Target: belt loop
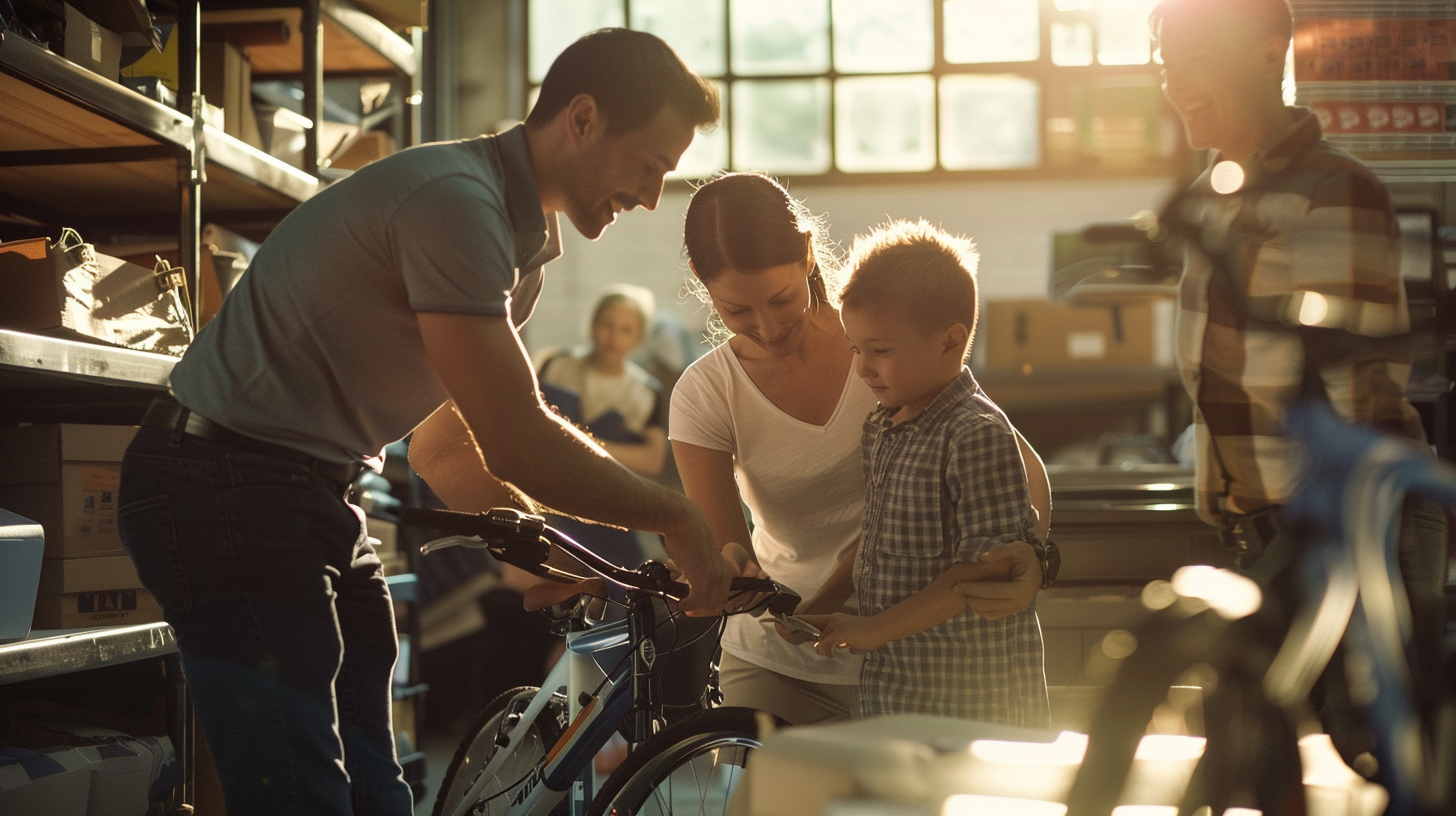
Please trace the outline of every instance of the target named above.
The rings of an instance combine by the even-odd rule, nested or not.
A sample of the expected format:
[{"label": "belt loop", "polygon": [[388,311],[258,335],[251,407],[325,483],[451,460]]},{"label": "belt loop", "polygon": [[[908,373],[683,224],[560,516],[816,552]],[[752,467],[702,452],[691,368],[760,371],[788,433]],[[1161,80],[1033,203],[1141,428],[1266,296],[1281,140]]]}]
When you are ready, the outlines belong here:
[{"label": "belt loop", "polygon": [[169,439],[171,447],[181,447],[188,420],[190,417],[190,409],[179,405],[180,410],[174,423]]}]

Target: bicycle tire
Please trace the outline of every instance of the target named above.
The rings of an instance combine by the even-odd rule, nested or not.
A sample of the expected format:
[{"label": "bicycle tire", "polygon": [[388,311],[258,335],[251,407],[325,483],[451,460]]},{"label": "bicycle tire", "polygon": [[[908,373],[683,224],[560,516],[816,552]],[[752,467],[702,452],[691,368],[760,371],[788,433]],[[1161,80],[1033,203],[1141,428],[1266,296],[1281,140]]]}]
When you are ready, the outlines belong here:
[{"label": "bicycle tire", "polygon": [[739,707],[710,709],[665,728],[636,747],[604,783],[588,810],[588,816],[625,816],[629,814],[670,814],[674,812],[699,814],[726,813],[729,798],[740,777],[749,752],[761,746],[757,710]]},{"label": "bicycle tire", "polygon": [[[466,732],[444,775],[433,807],[432,816],[451,816],[475,782],[474,769],[484,767],[499,749],[495,741],[502,722],[514,703],[521,709],[540,691],[537,687],[522,686],[503,692],[484,707],[479,717]],[[532,724],[521,744],[511,749],[520,755],[497,770],[498,779],[484,791],[485,796],[468,812],[474,816],[492,816],[506,811],[510,796],[496,796],[504,789],[526,777],[554,740],[542,736],[538,724]],[[553,816],[566,816],[566,804],[564,800],[553,811]]]}]

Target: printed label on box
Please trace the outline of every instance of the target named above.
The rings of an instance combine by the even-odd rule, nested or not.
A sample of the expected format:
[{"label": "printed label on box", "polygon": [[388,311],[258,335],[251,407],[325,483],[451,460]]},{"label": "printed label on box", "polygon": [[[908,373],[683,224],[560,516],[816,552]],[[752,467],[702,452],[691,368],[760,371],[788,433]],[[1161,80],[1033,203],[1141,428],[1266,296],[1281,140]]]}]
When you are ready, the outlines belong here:
[{"label": "printed label on box", "polygon": [[116,500],[120,477],[120,468],[115,466],[83,466],[81,470],[82,506],[78,532],[84,535],[95,535],[112,536],[116,534]]},{"label": "printed label on box", "polygon": [[135,589],[102,591],[77,593],[77,611],[82,614],[105,613],[112,613],[123,614],[137,609],[137,594]]},{"label": "printed label on box", "polygon": [[1072,359],[1099,359],[1105,357],[1107,353],[1107,338],[1102,332],[1071,332],[1067,338],[1067,356]]}]

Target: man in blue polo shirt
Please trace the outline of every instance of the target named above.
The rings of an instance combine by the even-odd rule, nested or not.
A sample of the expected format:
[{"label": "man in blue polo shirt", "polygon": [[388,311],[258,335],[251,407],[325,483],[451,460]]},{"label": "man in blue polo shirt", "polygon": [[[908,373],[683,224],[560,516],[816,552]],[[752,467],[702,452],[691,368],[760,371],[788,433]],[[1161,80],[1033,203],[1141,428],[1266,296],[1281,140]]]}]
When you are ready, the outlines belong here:
[{"label": "man in blue polo shirt", "polygon": [[119,525],[124,544],[175,630],[196,713],[215,758],[229,814],[410,814],[413,804],[395,756],[390,719],[390,675],[397,654],[390,597],[364,532],[361,511],[341,498],[359,465],[420,426],[412,459],[440,477],[431,482],[452,507],[508,503],[509,486],[558,511],[661,534],[692,591],[684,607],[701,612],[723,607],[734,568],[720,555],[700,514],[684,497],[634,475],[543,406],[518,333],[541,291],[542,265],[560,254],[557,212],[593,240],[623,211],[657,206],[663,182],[700,127],[717,122],[717,93],[655,36],[612,28],[581,38],[554,62],[528,123],[500,135],[415,147],[367,166],[300,205],[266,239],[237,288],[174,369],[171,398],[153,405],[123,463]]}]

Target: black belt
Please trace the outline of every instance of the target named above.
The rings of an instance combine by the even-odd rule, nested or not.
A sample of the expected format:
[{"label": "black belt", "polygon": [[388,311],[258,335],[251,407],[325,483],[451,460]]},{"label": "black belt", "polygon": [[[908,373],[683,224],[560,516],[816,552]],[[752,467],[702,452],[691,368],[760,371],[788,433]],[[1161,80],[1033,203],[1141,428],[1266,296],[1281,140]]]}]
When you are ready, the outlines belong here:
[{"label": "black belt", "polygon": [[293,448],[260,440],[238,433],[207,419],[169,398],[158,398],[153,401],[142,420],[142,426],[167,430],[217,442],[239,450],[305,465],[315,473],[344,485],[351,484],[362,470],[362,463],[340,463],[323,460]]}]

